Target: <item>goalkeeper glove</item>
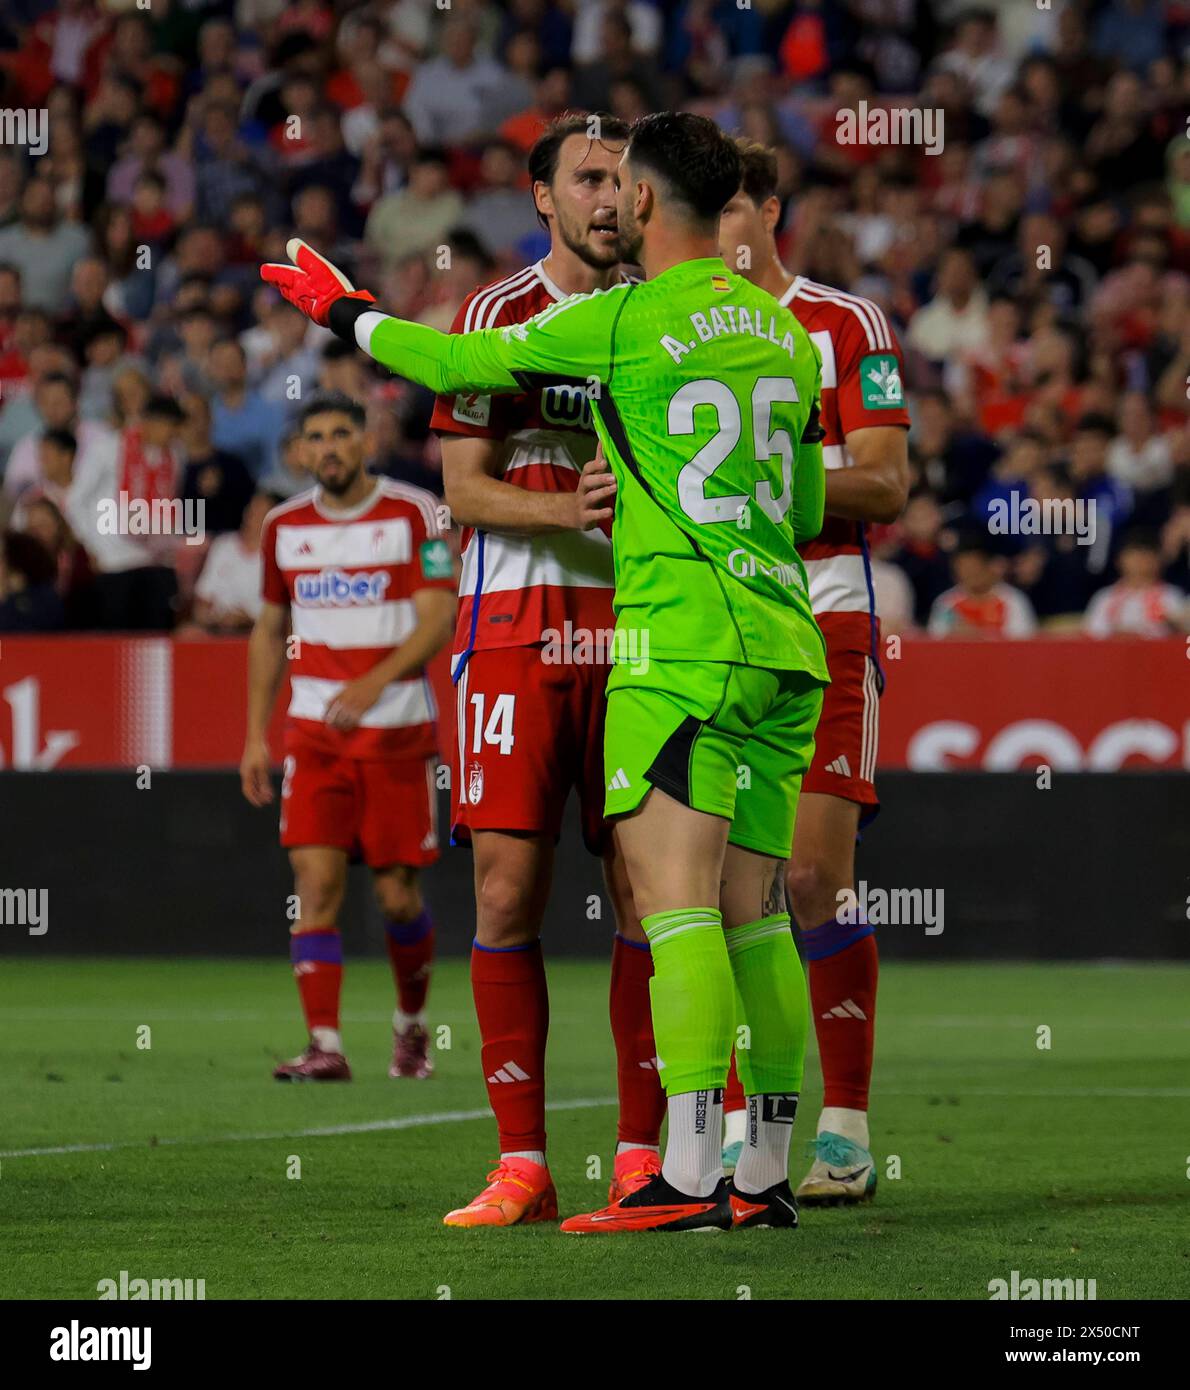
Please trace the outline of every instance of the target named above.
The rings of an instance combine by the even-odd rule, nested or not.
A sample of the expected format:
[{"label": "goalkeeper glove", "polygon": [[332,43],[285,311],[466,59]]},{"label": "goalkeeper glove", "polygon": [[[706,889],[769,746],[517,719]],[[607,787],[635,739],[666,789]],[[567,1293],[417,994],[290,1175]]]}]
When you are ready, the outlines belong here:
[{"label": "goalkeeper glove", "polygon": [[262,280],[278,289],[284,298],[317,324],[327,328],[330,309],[334,303],[345,297],[375,303],[374,296],[367,291],[356,290],[344,274],[300,239],[294,238],[287,243],[286,252],[295,265],[271,263],[262,265],[260,273]]}]

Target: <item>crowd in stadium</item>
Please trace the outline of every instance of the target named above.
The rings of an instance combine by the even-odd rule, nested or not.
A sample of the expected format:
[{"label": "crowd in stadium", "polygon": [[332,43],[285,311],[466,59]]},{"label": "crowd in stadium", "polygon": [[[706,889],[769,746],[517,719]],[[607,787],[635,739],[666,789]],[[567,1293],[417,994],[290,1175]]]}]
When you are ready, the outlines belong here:
[{"label": "crowd in stadium", "polygon": [[[316,384],[366,401],[379,471],[441,491],[438,443],[428,427],[432,399],[307,322],[257,277],[295,233],[345,267],[392,312],[445,329],[468,290],[541,256],[549,246],[530,202],[524,156],[551,117],[565,110],[605,110],[627,119],[664,107],[692,108],[777,149],[783,210],[779,246],[788,269],[878,300],[896,326],[905,352],[913,487],[903,518],[874,535],[874,574],[886,630],[1021,637],[1043,628],[1152,637],[1187,629],[1190,579],[1190,81],[1190,3],[1104,0],[970,6],[959,0],[449,0],[338,0],[155,0],[151,10],[91,0],[9,0],[0,18],[0,109],[49,114],[44,141],[0,145],[0,631],[91,628],[234,632],[250,626],[258,592],[257,536],[269,504],[309,486],[290,420]],[[844,143],[835,113],[863,102],[942,113],[941,145]],[[203,544],[104,524],[102,501],[124,489],[142,500],[205,501]],[[1095,521],[1083,534],[994,524],[1032,500]]]}]

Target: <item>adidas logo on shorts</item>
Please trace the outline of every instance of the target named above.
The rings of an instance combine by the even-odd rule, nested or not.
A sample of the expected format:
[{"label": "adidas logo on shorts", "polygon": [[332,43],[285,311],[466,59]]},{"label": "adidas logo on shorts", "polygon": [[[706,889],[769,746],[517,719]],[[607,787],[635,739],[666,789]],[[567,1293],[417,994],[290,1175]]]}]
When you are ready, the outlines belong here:
[{"label": "adidas logo on shorts", "polygon": [[853,775],[846,755],[841,755],[827,765],[827,771],[849,778]]},{"label": "adidas logo on shorts", "polygon": [[629,789],[631,784],[623,769],[619,768],[607,786],[608,791]]}]

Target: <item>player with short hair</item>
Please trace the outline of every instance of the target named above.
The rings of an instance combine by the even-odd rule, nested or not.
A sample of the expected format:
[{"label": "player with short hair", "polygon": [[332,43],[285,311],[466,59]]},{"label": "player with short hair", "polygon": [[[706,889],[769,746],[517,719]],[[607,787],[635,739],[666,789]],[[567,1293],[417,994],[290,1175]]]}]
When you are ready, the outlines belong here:
[{"label": "player with short hair", "polygon": [[[854,890],[856,832],[879,811],[875,785],[879,698],[884,682],[865,523],[893,521],[903,509],[908,493],[907,413],[902,390],[903,365],[897,338],[878,304],[790,273],[781,264],[774,238],[780,211],[775,154],[758,143],[739,139],[742,181],[720,218],[720,248],[726,262],[791,310],[819,348],[823,359],[822,414],[826,520],[819,535],[801,546],[815,618],[825,635],[831,683],[826,690],[813,761],[805,777],[787,879],[791,908],[801,933],[824,1080],[824,1095],[811,1168],[795,1194],[805,1204],[849,1203],[870,1198],[877,1183],[866,1119],[872,1066],[878,959],[874,931],[864,920],[839,921],[839,907]],[[724,1165],[730,1167],[743,1147],[745,1099],[733,1074],[728,1083]]]},{"label": "player with short hair", "polygon": [[300,413],[301,440],[318,486],[271,510],[263,523],[263,604],[249,641],[247,736],[240,770],[243,794],[256,807],[273,802],[267,728],[288,657],[290,685],[281,804],[281,843],[289,849],[299,913],[291,928],[291,958],[310,1041],[302,1055],[275,1068],[277,1080],[350,1080],[338,1026],[342,957],[338,920],[350,857],[367,862],[385,922],[388,951],[398,996],[390,1077],[426,1078],[432,1073],[424,1011],[433,954],[433,924],[419,892],[418,869],[436,860],[434,702],[423,668],[449,637],[455,614],[453,562],[438,525],[435,497],[421,489],[371,475],[364,468],[369,445],[363,408],[347,396],[317,396]]},{"label": "player with short hair", "polygon": [[[435,389],[511,392],[558,381],[587,386],[595,424],[615,481],[616,640],[624,651],[648,649],[648,661],[617,660],[609,680],[605,748],[606,803],[653,956],[652,1015],[669,1115],[663,1171],[601,1212],[563,1222],[569,1232],[717,1229],[748,1225],[797,1226],[796,1206],[788,1184],[789,1140],[802,1078],[807,1025],[805,984],[784,901],[784,873],[802,775],[808,767],[827,674],[823,639],[810,610],[805,570],[795,548],[822,526],[823,473],[817,419],[821,362],[815,347],[789,311],[726,267],[718,253],[718,214],[740,184],[739,152],[708,118],[663,112],[637,121],[617,168],[617,222],[625,257],[639,261],[649,279],[563,300],[523,324],[450,336],[387,316],[302,243],[289,243],[296,266],[265,266],[261,274],[289,299],[392,369]],[[749,1139],[729,1190],[721,1162],[722,1099],[738,1012],[750,1030],[751,1046],[741,1063],[751,1122]]]},{"label": "player with short hair", "polygon": [[[504,396],[471,391],[439,396],[431,423],[442,437],[444,484],[453,519],[464,527],[459,611],[452,668],[458,694],[458,759],[453,840],[472,846],[476,902],[471,978],[481,1037],[481,1065],[498,1131],[500,1159],[480,1194],[444,1217],[448,1226],[505,1226],[557,1217],[557,1200],[546,1157],[545,1071],[549,1000],[540,936],[564,805],[572,787],[578,795],[584,842],[601,856],[615,921],[609,1001],[620,1101],[612,1196],[642,1185],[660,1166],[658,1146],[665,1099],[658,1079],[648,991],[653,966],[623,870],[604,823],[603,728],[614,579],[610,537],[611,499],[602,468],[584,473],[597,446],[585,386],[554,382]],[[570,296],[622,282],[613,177],[628,132],[625,124],[609,116],[568,115],[550,123],[527,159],[537,215],[550,236],[550,252],[538,262],[470,293],[458,311],[451,332],[462,333],[521,324]]]}]

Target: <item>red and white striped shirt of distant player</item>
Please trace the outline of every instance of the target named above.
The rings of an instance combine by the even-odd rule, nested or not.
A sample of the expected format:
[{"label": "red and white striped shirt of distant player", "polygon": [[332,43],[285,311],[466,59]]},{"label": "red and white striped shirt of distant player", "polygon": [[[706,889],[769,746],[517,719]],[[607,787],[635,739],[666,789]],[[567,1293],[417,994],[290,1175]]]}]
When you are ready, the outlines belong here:
[{"label": "red and white striped shirt of distant player", "polygon": [[[853,462],[846,448],[845,435],[860,428],[909,425],[910,418],[903,399],[903,361],[900,346],[882,310],[873,301],[797,276],[779,302],[791,309],[820,350],[822,358],[822,416],[824,465],[827,470],[851,466]],[[864,523],[827,515],[820,536],[798,547],[807,571],[812,609],[831,648],[875,653],[875,615]]]},{"label": "red and white striped shirt of distant player", "polygon": [[[466,528],[463,534],[462,569],[453,666],[456,678],[471,651],[540,644],[552,629],[564,640],[568,629],[604,630],[613,628],[612,597],[614,586],[610,528],[581,532],[556,532],[525,536]],[[576,492],[582,467],[594,456],[596,441],[589,400],[582,385],[552,385],[520,395],[465,393],[438,397],[430,426],[440,433],[502,441],[499,479],[530,491]],[[469,332],[524,322],[567,296],[549,277],[540,262],[471,293],[459,308],[451,332]]]},{"label": "red and white striped shirt of distant player", "polygon": [[379,477],[371,494],[351,511],[335,511],[325,505],[319,488],[295,497],[267,514],[262,534],[264,600],[289,608],[292,637],[289,669],[291,693],[285,737],[314,745],[337,756],[362,759],[379,757],[424,758],[435,753],[435,702],[423,670],[389,683],[356,728],[344,733],[323,722],[329,705],[348,682],[364,675],[413,632],[417,621],[412,595],[421,588],[454,588],[449,565],[443,575],[440,555],[430,567],[431,578],[423,572],[423,545],[441,541],[434,496],[419,488]]}]

